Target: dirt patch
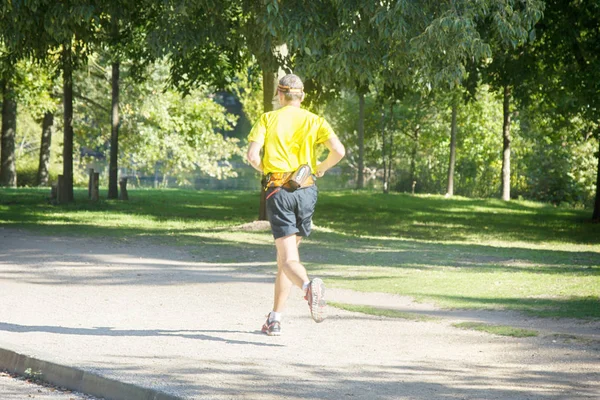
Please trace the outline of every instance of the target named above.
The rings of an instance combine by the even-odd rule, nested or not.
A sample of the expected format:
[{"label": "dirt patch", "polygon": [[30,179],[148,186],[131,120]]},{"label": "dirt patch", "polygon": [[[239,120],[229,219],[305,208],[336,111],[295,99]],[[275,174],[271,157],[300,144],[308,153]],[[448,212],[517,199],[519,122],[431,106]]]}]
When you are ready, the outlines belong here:
[{"label": "dirt patch", "polygon": [[235,231],[269,231],[270,229],[270,225],[268,221],[261,221],[257,220],[252,222],[239,225],[229,228]]}]

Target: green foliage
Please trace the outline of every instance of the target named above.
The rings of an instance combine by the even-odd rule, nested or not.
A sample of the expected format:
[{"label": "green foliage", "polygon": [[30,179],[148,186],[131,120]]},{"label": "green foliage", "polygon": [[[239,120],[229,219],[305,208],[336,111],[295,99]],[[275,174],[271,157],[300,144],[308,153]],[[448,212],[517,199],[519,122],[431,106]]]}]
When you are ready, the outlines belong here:
[{"label": "green foliage", "polygon": [[37,169],[34,165],[30,165],[25,168],[17,168],[17,174],[18,178],[17,185],[23,187],[31,187],[36,186]]},{"label": "green foliage", "polygon": [[[442,193],[446,186],[450,116],[448,100],[440,89],[459,86],[467,76],[473,86],[480,85],[479,71],[494,88],[508,84],[513,85],[519,113],[513,116],[513,185],[518,196],[554,202],[591,205],[594,189],[594,147],[598,147],[598,101],[599,7],[596,2],[524,1],[500,0],[437,2],[384,1],[376,2],[344,1],[312,2],[192,1],[133,2],[128,0],[59,2],[47,0],[4,3],[0,9],[1,73],[16,82],[20,113],[17,136],[18,168],[24,170],[37,163],[35,121],[47,110],[59,109],[54,93],[61,45],[71,46],[76,55],[75,66],[89,63],[76,74],[75,135],[76,182],[86,183],[87,150],[103,157],[109,150],[110,105],[109,64],[116,60],[122,60],[121,129],[121,165],[132,171],[188,179],[191,170],[221,178],[234,175],[229,159],[241,155],[237,143],[223,136],[234,120],[210,99],[214,85],[236,92],[251,123],[262,111],[259,67],[270,73],[282,65],[304,75],[311,107],[323,109],[349,150],[338,178],[342,187],[352,181],[358,167],[357,110],[356,92],[366,93],[365,142],[365,175],[376,188],[383,160],[381,132],[383,128],[394,141],[392,187],[409,192],[415,180],[417,192]],[[501,106],[485,85],[459,111],[455,193],[479,197],[495,196],[500,186]],[[291,54],[277,56],[273,50],[286,42]],[[93,166],[103,169],[106,162],[95,160]],[[190,96],[180,97],[172,87]]]},{"label": "green foliage", "polygon": [[[458,132],[457,155],[455,185],[455,194],[473,197],[492,197],[497,195],[500,187],[501,154],[502,142],[502,106],[500,102],[487,86],[482,86],[477,92],[475,101],[462,105],[457,118]],[[449,130],[449,120],[445,128]]]},{"label": "green foliage", "polygon": [[600,20],[598,16],[600,12],[600,5],[594,1],[581,1],[565,2],[558,0],[547,0],[542,23],[537,28],[539,40],[535,42],[532,57],[534,62],[528,66],[536,72],[528,81],[536,92],[542,94],[547,102],[562,114],[580,117],[587,131],[597,129],[600,116],[600,97],[598,93],[600,86]]},{"label": "green foliage", "polygon": [[[247,54],[239,25],[247,19],[241,15],[241,7],[239,2],[223,1],[199,1],[187,2],[176,0],[168,0],[161,2],[151,2],[147,5],[152,9],[146,27],[148,35],[147,42],[151,52],[157,59],[168,57],[170,61],[170,84],[186,94],[201,85],[207,84],[221,88],[228,86],[232,76],[244,66]],[[252,33],[257,35],[258,30]]]},{"label": "green foliage", "polygon": [[[325,117],[347,149],[345,158],[340,165],[346,173],[349,180],[354,181],[354,176],[358,167],[358,145],[357,128],[359,115],[356,111],[358,108],[358,97],[352,92],[348,92],[344,91],[339,98],[328,103],[323,112]],[[381,157],[379,145],[380,122],[377,117],[379,108],[373,96],[367,95],[365,99],[365,170],[373,172],[366,175],[366,185],[369,185],[369,181],[375,178],[374,174],[381,165]],[[353,182],[348,185],[353,186]]]},{"label": "green foliage", "polygon": [[596,139],[572,134],[584,130],[584,122],[576,118],[571,119],[567,124],[557,122],[556,116],[538,112],[542,107],[538,104],[535,109],[526,109],[520,115],[520,121],[522,134],[518,139],[516,166],[520,180],[516,181],[517,194],[527,198],[558,204],[565,202],[573,205],[586,206],[592,206],[595,191],[595,159],[594,155],[598,147]]},{"label": "green foliage", "polygon": [[[21,167],[17,167],[17,173],[18,179],[17,184],[21,187],[33,187],[37,186],[37,180],[38,168],[37,164],[27,164]],[[48,182],[50,183],[57,182],[59,174],[62,174],[62,171],[55,167],[48,170]]]},{"label": "green foliage", "polygon": [[6,3],[1,9],[0,18],[0,25],[3,29],[0,33],[6,46],[6,56],[14,62],[21,59],[31,57],[41,61],[50,59],[49,52],[54,52],[64,44],[72,46],[77,62],[84,60],[96,38],[97,26],[101,12],[96,3],[86,0],[75,0],[67,2],[58,2],[50,0],[33,0],[23,2],[19,1]]},{"label": "green foliage", "polygon": [[56,71],[50,66],[39,63],[29,59],[22,59],[16,64],[15,71],[14,82],[17,95],[17,100],[22,108],[23,107],[36,119],[41,119],[46,111],[55,112],[58,108],[58,99],[54,96]]},{"label": "green foliage", "polygon": [[165,86],[164,66],[158,65],[149,81],[137,89],[139,97],[133,98],[123,106],[123,153],[129,155],[123,158],[122,164],[141,170],[153,170],[157,164],[165,174],[178,176],[187,171],[196,169],[210,176],[221,178],[236,175],[228,161],[232,156],[239,153],[237,139],[225,138],[218,131],[231,130],[235,121],[232,115],[226,114],[224,108],[213,101],[210,97],[210,92],[205,88],[194,89],[186,98]]},{"label": "green foliage", "polygon": [[[169,86],[169,62],[161,61],[147,67],[144,81],[138,81],[128,73],[131,64],[124,60],[122,67],[122,88],[120,100],[121,123],[119,140],[120,166],[139,173],[153,175],[158,171],[163,177],[174,176],[181,184],[186,183],[186,176],[192,171],[196,170],[204,174],[221,179],[237,175],[228,160],[235,155],[241,154],[236,139],[225,138],[222,133],[231,130],[236,118],[225,112],[224,108],[212,100],[210,90],[205,87],[192,90],[186,97]],[[79,148],[98,153],[101,158],[106,157],[110,135],[110,70],[103,67],[105,58],[100,55],[91,58],[88,68],[79,72],[76,80],[76,129]]]},{"label": "green foliage", "polygon": [[[348,88],[360,88],[364,90],[380,77],[384,77],[386,84],[397,88],[414,87],[427,91],[433,88],[457,87],[465,76],[467,62],[487,59],[493,56],[491,40],[513,47],[528,40],[533,25],[541,18],[544,3],[539,0],[515,3],[509,0],[490,0],[475,2],[463,0],[454,2],[425,1],[417,3],[406,1],[358,2],[311,2],[310,6],[301,1],[281,9],[285,27],[283,35],[295,56],[296,67],[306,74],[330,85],[336,83]],[[486,29],[494,33],[494,38],[482,36],[481,31]]]},{"label": "green foliage", "polygon": [[[512,137],[513,166],[512,179],[516,196],[559,204],[564,202],[576,205],[590,205],[595,187],[594,151],[596,144],[595,139],[572,135],[572,131],[581,131],[582,123],[575,119],[568,123],[558,121],[556,115],[546,111],[537,103],[513,116]],[[450,111],[447,96],[437,93],[425,96],[414,93],[405,93],[402,99],[394,104],[394,117],[390,117],[389,106],[383,108],[384,122],[381,118],[382,109],[374,97],[367,95],[366,108],[365,163],[367,171],[372,171],[370,186],[379,187],[381,174],[381,136],[382,122],[394,142],[392,187],[400,191],[411,192],[413,178],[417,183],[415,189],[417,193],[445,193],[449,152]],[[460,105],[457,120],[457,146],[455,180],[455,194],[472,197],[497,197],[500,186],[502,131],[502,103],[487,85],[482,85],[471,101]],[[353,179],[356,167],[355,155],[358,145],[356,139],[357,97],[344,91],[340,99],[330,102],[324,113],[348,149],[347,163],[342,171],[349,182]]]},{"label": "green foliage", "polygon": [[262,77],[260,69],[256,63],[249,63],[247,68],[237,73],[234,80],[231,84],[229,88],[237,97],[242,104],[243,112],[250,123],[253,124],[257,121],[264,111],[263,107],[262,90]]}]

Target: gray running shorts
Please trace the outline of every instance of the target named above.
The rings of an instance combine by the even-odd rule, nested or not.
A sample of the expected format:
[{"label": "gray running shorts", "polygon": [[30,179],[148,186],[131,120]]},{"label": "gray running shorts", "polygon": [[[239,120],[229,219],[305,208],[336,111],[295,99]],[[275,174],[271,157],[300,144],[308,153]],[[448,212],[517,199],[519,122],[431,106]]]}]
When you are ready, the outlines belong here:
[{"label": "gray running shorts", "polygon": [[308,187],[298,189],[292,192],[284,188],[270,188],[266,194],[267,198],[266,203],[267,215],[271,226],[273,237],[276,239],[295,234],[299,236],[309,236],[311,231],[312,219],[314,212],[317,199],[318,190],[315,184]]}]

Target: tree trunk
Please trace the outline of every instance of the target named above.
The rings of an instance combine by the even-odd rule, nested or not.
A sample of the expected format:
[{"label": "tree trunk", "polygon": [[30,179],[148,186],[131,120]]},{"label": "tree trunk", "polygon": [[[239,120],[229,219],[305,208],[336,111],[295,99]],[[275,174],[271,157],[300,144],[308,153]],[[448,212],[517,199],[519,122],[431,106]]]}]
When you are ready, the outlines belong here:
[{"label": "tree trunk", "polygon": [[263,112],[268,112],[272,111],[276,109],[278,104],[277,91],[276,89],[278,84],[278,74],[274,71],[267,67],[263,67]]},{"label": "tree trunk", "polygon": [[510,150],[511,152],[510,144],[511,140],[510,135],[510,96],[511,94],[509,85],[504,86],[503,101],[503,149],[502,172],[502,200],[506,201],[510,201]]},{"label": "tree trunk", "polygon": [[364,186],[364,117],[365,95],[360,89],[358,94],[359,98],[359,109],[358,132],[358,143],[359,151],[357,163],[358,163],[357,180],[356,188],[361,190]]},{"label": "tree trunk", "polygon": [[597,169],[596,192],[593,216],[592,218],[594,222],[600,222],[600,127],[597,131],[597,137],[599,149],[598,150],[597,157],[598,155]]},{"label": "tree trunk", "polygon": [[[263,73],[263,109],[265,113],[275,110],[279,104],[279,101],[277,96],[278,74],[267,66],[262,67]],[[259,215],[258,220],[267,220],[266,201],[266,194],[264,187],[266,183],[263,176],[261,179],[260,202],[259,209]]]},{"label": "tree trunk", "polygon": [[9,80],[2,80],[2,87],[3,100],[2,107],[1,142],[0,173],[0,186],[17,187],[17,182],[15,147],[15,141],[17,118],[17,104],[14,95],[12,84]]},{"label": "tree trunk", "polygon": [[37,176],[37,184],[40,186],[48,186],[48,173],[50,157],[50,151],[54,119],[54,114],[51,112],[45,112],[42,124],[42,132],[40,149],[38,173]]},{"label": "tree trunk", "polygon": [[110,157],[109,176],[108,199],[118,199],[118,144],[119,122],[119,83],[120,63],[115,61],[112,65],[112,99],[111,122],[111,144]]},{"label": "tree trunk", "polygon": [[454,195],[454,173],[455,169],[456,149],[456,134],[457,128],[456,124],[457,114],[457,110],[458,106],[455,100],[452,105],[451,133],[450,148],[450,154],[448,174],[448,181],[446,197],[450,197]]},{"label": "tree trunk", "polygon": [[386,185],[388,194],[390,189],[391,175],[392,163],[393,157],[394,151],[393,153],[394,143],[394,106],[393,101],[390,107],[390,117],[389,121],[390,121],[389,125],[390,129],[389,142],[388,161],[388,165],[387,170],[388,171]]},{"label": "tree trunk", "polygon": [[74,201],[73,188],[73,99],[72,70],[73,68],[71,46],[70,42],[67,44],[63,44],[63,88],[64,104],[63,155],[63,165],[64,187],[65,193],[62,197],[63,201],[70,202]]},{"label": "tree trunk", "polygon": [[414,195],[417,182],[416,179],[416,160],[418,151],[420,131],[420,126],[417,126],[414,133],[414,145],[411,153],[410,168],[410,175],[411,193]]},{"label": "tree trunk", "polygon": [[384,105],[382,103],[381,116],[381,137],[382,141],[381,150],[382,154],[383,174],[383,193],[388,193],[387,180],[387,164],[386,141],[385,117]]}]

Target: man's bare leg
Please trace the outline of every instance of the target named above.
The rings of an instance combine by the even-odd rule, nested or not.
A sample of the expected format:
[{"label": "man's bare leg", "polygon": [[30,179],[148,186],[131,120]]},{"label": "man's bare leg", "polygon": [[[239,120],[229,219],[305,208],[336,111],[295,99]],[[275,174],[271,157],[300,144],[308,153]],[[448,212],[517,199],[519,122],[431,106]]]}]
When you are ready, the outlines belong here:
[{"label": "man's bare leg", "polygon": [[293,284],[301,288],[304,282],[308,282],[308,276],[305,268],[300,262],[299,258],[298,243],[295,234],[276,239],[275,242],[278,254],[281,260],[282,271]]},{"label": "man's bare leg", "polygon": [[[277,263],[278,269],[275,283],[274,292],[274,300],[273,311],[278,312],[283,312],[292,287],[295,284],[288,277],[284,272],[284,260],[281,254],[278,249],[277,254]],[[296,235],[296,247],[298,247],[301,241],[302,237]]]},{"label": "man's bare leg", "polygon": [[274,311],[280,319],[280,313],[284,307],[293,285],[295,285],[306,290],[306,299],[309,303],[312,318],[317,322],[322,322],[326,317],[326,302],[324,298],[324,292],[325,288],[321,279],[317,278],[312,281],[309,280],[305,267],[300,263],[298,247],[300,240],[296,238],[296,235],[291,235],[275,240],[278,258],[278,273],[276,278],[274,298]]}]

